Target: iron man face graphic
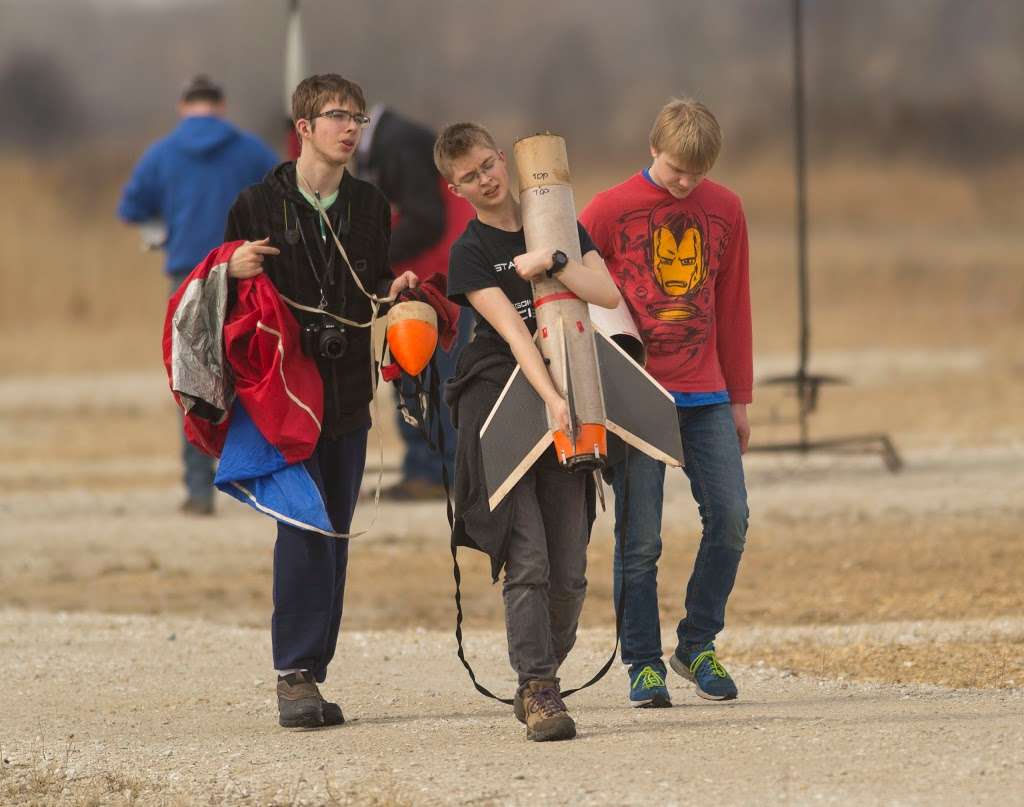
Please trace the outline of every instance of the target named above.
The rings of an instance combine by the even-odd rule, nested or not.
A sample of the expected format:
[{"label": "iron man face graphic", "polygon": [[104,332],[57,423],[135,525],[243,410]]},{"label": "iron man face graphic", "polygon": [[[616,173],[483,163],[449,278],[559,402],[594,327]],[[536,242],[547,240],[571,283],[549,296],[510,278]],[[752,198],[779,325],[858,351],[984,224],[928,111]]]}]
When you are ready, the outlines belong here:
[{"label": "iron man face graphic", "polygon": [[722,253],[728,241],[727,222],[694,204],[681,211],[678,200],[673,199],[652,209],[638,209],[625,212],[617,220],[620,240],[616,250],[628,258],[621,264],[619,281],[631,308],[650,356],[671,356],[680,363],[688,361],[702,349],[712,331],[713,283]]},{"label": "iron man face graphic", "polygon": [[649,302],[648,313],[659,321],[676,322],[691,319],[698,313],[691,299],[703,287],[708,275],[708,264],[704,237],[697,221],[689,217],[680,215],[670,216],[662,223],[657,223],[653,214],[650,229],[650,248],[651,266],[655,279],[667,298]]}]

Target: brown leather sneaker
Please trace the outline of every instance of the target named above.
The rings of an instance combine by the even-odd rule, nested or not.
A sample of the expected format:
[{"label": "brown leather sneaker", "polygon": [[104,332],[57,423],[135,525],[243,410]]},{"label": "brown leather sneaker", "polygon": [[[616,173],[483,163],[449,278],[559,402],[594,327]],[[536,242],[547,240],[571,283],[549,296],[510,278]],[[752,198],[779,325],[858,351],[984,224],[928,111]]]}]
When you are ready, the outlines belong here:
[{"label": "brown leather sneaker", "polygon": [[312,673],[307,671],[301,671],[278,677],[277,690],[280,726],[288,728],[318,728],[325,725],[324,701],[319,691]]},{"label": "brown leather sneaker", "polygon": [[559,693],[556,681],[550,680],[536,679],[528,682],[520,688],[527,727],[527,739],[538,742],[568,740],[576,737],[576,729],[574,721],[569,715]]},{"label": "brown leather sneaker", "polygon": [[[323,726],[343,725],[345,721],[340,705],[325,700],[319,691],[312,673],[306,671],[278,677],[278,687],[279,723],[285,727],[294,727],[313,728]],[[315,706],[313,699],[319,700],[321,717],[321,722],[315,722]]]}]

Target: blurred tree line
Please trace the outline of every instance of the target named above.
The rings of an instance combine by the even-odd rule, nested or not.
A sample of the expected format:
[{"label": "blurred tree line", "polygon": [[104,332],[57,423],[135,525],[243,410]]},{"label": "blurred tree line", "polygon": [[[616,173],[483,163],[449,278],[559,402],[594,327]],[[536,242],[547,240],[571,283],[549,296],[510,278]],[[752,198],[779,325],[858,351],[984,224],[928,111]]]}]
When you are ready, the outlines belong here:
[{"label": "blurred tree line", "polygon": [[[724,123],[729,149],[752,151],[790,142],[792,36],[789,0],[646,0],[626,5],[608,0],[556,4],[546,0],[440,0],[428,5],[385,0],[363,3],[303,0],[310,70],[341,72],[362,82],[371,102],[384,101],[433,126],[470,118],[490,125],[503,141],[546,128],[567,135],[575,151],[626,162],[644,158],[648,127],[656,109],[671,94],[692,94],[705,99]],[[208,72],[226,85],[232,118],[276,142],[280,134],[285,0],[0,0],[0,149],[42,151],[99,141],[137,142],[169,128],[180,85],[195,72]],[[846,149],[968,163],[989,163],[1014,152],[1024,131],[1019,89],[1024,81],[1024,3],[1007,0],[806,0],[805,31],[811,148],[820,155]]]}]

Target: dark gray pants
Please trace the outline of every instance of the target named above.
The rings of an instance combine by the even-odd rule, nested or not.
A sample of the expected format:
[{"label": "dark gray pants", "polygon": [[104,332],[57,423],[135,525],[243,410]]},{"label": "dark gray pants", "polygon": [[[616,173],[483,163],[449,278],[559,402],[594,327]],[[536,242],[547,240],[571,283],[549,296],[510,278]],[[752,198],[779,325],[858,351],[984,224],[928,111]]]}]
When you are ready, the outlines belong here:
[{"label": "dark gray pants", "polygon": [[586,591],[586,551],[589,538],[585,494],[586,475],[565,473],[543,458],[520,480],[509,495],[513,498],[514,517],[506,562],[503,591],[510,662],[521,684],[533,679],[553,679],[575,641],[578,622]]}]

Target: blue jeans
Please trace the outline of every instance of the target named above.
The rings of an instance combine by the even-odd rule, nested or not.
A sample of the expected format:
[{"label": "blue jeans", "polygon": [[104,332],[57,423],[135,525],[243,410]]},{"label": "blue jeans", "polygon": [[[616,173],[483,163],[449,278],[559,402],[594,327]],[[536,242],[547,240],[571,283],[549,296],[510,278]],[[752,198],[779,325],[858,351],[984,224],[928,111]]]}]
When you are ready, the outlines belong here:
[{"label": "blue jeans", "polygon": [[[405,446],[405,452],[402,464],[402,480],[423,479],[433,483],[441,484],[442,456],[432,449],[419,430],[406,422],[399,411],[397,418],[399,432]],[[459,320],[457,337],[449,353],[438,347],[436,355],[436,365],[439,375],[439,389],[443,390],[445,384],[454,374],[458,355],[470,338],[473,318],[469,313],[464,313]],[[449,481],[453,479],[456,432],[452,424],[449,409],[442,399],[440,403],[440,424],[444,437],[444,463],[447,467]],[[400,382],[409,413],[421,420],[421,411],[412,378],[403,373]],[[437,443],[437,426],[432,423],[430,435]]]},{"label": "blue jeans", "polygon": [[[729,403],[677,409],[685,459],[685,472],[702,521],[701,540],[685,596],[685,615],[677,626],[678,650],[688,650],[713,640],[723,627],[726,604],[732,590],[745,541],[749,513],[739,445]],[[624,664],[649,664],[662,659],[662,650],[657,587],[657,566],[662,550],[661,530],[665,465],[630,447],[627,460],[611,468],[615,503],[614,597],[618,604],[621,581],[625,580],[621,643]],[[627,533],[624,545],[621,527],[625,519]],[[628,482],[628,514],[624,512]]]},{"label": "blue jeans", "polygon": [[[182,427],[180,431],[182,444],[181,454],[184,471],[183,480],[187,493],[188,499],[198,502],[208,502],[212,501],[215,489],[213,483],[215,472],[215,460],[188,442]],[[184,272],[172,273],[168,274],[170,287],[169,292],[171,297],[176,292],[191,270],[185,270]]]}]

